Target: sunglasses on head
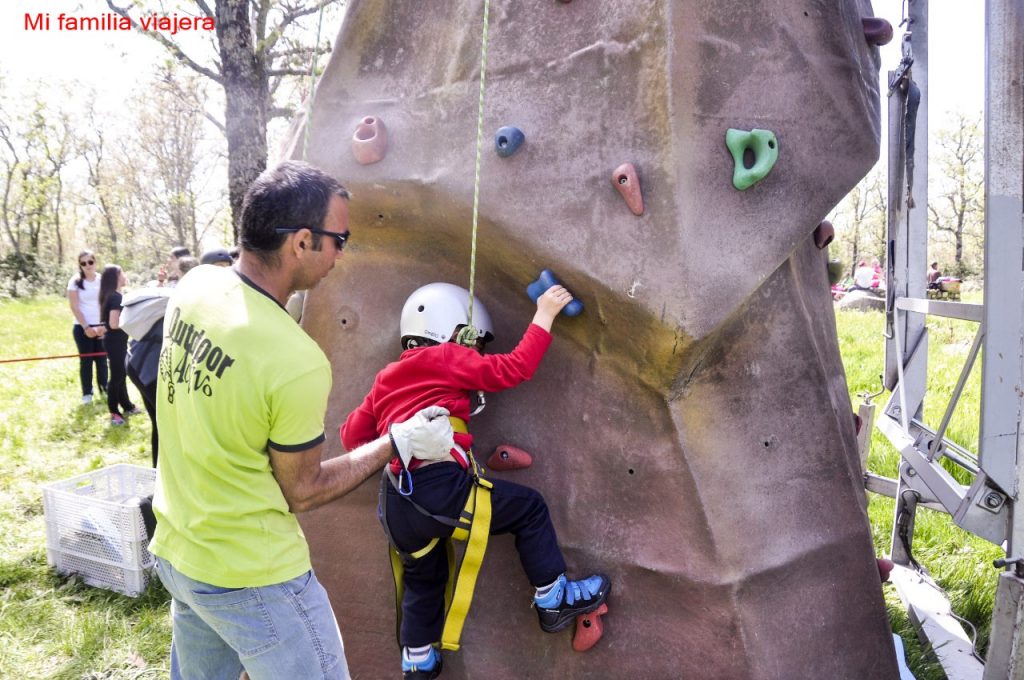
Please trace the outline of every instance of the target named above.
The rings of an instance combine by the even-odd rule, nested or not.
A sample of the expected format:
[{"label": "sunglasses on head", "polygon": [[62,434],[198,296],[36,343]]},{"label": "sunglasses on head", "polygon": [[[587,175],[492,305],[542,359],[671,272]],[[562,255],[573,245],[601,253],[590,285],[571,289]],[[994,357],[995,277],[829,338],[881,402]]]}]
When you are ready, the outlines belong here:
[{"label": "sunglasses on head", "polygon": [[348,231],[342,233],[307,227],[296,227],[292,228],[276,228],[275,232],[280,234],[297,232],[302,229],[307,229],[312,233],[330,237],[334,239],[336,243],[336,247],[339,251],[343,250],[350,235]]},{"label": "sunglasses on head", "polygon": [[91,266],[95,264],[95,260],[89,259],[91,260],[80,261],[80,266]]}]

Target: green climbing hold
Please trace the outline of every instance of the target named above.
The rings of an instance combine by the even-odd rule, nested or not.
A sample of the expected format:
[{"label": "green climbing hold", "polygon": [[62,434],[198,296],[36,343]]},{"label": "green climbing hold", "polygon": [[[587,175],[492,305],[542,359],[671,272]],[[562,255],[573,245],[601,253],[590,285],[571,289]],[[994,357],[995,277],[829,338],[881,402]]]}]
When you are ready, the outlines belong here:
[{"label": "green climbing hold", "polygon": [[[778,159],[778,143],[774,133],[768,130],[756,129],[749,131],[734,129],[728,129],[726,136],[726,144],[734,159],[734,166],[733,185],[740,190],[745,190],[757,183],[769,173]],[[744,158],[745,153],[748,149],[753,153],[754,159],[753,165],[749,168],[745,167]]]}]

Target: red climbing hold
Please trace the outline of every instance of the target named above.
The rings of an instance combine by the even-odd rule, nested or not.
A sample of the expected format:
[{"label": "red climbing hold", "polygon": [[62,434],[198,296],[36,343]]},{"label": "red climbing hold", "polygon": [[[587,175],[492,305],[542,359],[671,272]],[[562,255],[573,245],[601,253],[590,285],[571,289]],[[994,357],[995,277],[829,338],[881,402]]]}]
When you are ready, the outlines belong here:
[{"label": "red climbing hold", "polygon": [[625,200],[629,208],[635,215],[640,216],[644,211],[644,205],[638,175],[632,163],[625,163],[616,168],[612,176],[612,181]]},{"label": "red climbing hold", "polygon": [[529,467],[532,463],[532,458],[530,454],[521,449],[507,445],[499,445],[487,460],[487,467],[493,470],[504,471],[522,469]]},{"label": "red climbing hold", "polygon": [[869,44],[876,46],[882,46],[887,44],[893,39],[893,28],[890,22],[883,18],[877,17],[862,17],[862,24],[865,36]]},{"label": "red climbing hold", "polygon": [[387,139],[386,129],[381,121],[377,117],[368,116],[361,120],[354,133],[352,141],[352,152],[357,162],[363,165],[371,164],[380,161],[386,155]]},{"label": "red climbing hold", "polygon": [[854,413],[853,416],[855,430],[855,434],[859,436],[861,432],[863,425],[863,421],[859,414]]},{"label": "red climbing hold", "polygon": [[573,640],[573,649],[578,652],[583,652],[588,650],[600,640],[603,634],[603,623],[602,616],[608,612],[608,607],[606,603],[602,603],[598,609],[588,614],[577,616],[576,621],[576,629]]},{"label": "red climbing hold", "polygon": [[816,247],[820,250],[828,246],[832,241],[834,237],[834,227],[830,221],[824,220],[814,229],[814,238]]},{"label": "red climbing hold", "polygon": [[888,581],[890,573],[894,569],[894,564],[892,560],[885,558],[877,558],[876,560],[881,582],[885,582]]}]

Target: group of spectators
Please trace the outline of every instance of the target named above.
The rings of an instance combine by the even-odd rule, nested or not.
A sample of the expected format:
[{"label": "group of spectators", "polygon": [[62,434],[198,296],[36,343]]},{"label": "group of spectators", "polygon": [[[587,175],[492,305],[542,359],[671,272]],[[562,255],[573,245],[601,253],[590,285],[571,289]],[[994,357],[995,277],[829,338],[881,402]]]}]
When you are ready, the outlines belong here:
[{"label": "group of spectators", "polygon": [[[68,283],[67,296],[74,319],[73,336],[79,356],[79,370],[83,404],[90,404],[94,397],[94,377],[99,392],[106,396],[111,426],[125,425],[125,417],[142,413],[130,399],[126,385],[126,378],[131,376],[145,398],[144,386],[136,380],[129,362],[129,336],[120,328],[123,294],[128,278],[118,264],[107,264],[100,274],[97,254],[84,249],[77,257],[78,272]],[[230,266],[238,256],[238,248],[230,250],[220,248],[208,250],[197,260],[186,247],[175,247],[155,278],[149,285],[157,287],[173,287],[189,271],[200,264]],[[155,427],[155,411],[149,411]],[[154,466],[156,457],[154,436]]]}]

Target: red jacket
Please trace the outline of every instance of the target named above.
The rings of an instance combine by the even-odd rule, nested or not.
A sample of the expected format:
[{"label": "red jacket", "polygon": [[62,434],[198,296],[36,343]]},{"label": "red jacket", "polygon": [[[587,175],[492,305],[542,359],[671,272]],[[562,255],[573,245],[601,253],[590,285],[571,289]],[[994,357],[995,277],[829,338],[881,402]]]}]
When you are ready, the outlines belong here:
[{"label": "red jacket", "polygon": [[[482,355],[475,350],[452,342],[403,351],[398,361],[389,364],[377,374],[372,388],[359,407],[348,416],[340,429],[341,442],[348,451],[387,433],[391,424],[404,421],[423,408],[435,405],[447,408],[452,416],[468,422],[470,414],[470,392],[480,390],[495,392],[513,387],[531,378],[551,342],[551,334],[531,322],[516,348],[508,354]],[[455,442],[466,451],[472,446],[472,435],[455,433]],[[397,474],[401,467],[397,457],[391,460],[392,470]],[[453,452],[452,458],[466,467],[462,458]],[[409,467],[414,470],[420,464],[415,459]]]}]

